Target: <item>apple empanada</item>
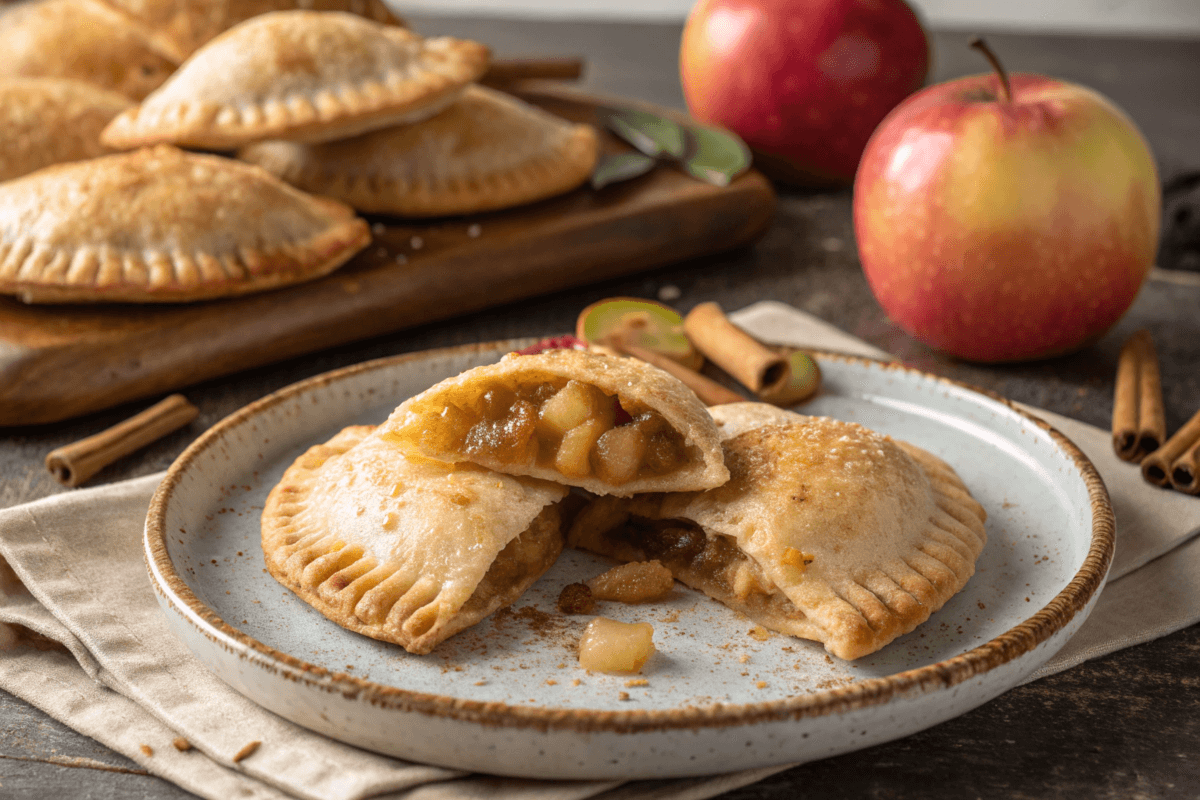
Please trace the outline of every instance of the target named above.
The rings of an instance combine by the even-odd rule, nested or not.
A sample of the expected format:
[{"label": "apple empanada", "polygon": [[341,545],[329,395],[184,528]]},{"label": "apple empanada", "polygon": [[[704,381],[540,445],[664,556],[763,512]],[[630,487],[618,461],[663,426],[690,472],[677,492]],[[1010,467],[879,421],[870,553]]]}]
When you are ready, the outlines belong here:
[{"label": "apple empanada", "polygon": [[152,31],[152,41],[163,52],[181,62],[201,46],[225,30],[252,17],[274,11],[296,9],[320,11],[345,11],[369,18],[381,23],[394,24],[399,21],[380,0],[104,0],[111,6]]},{"label": "apple empanada", "polygon": [[128,302],[178,302],[242,294],[312,279],[337,268],[370,242],[369,227],[342,203],[302,193],[259,168],[217,156],[189,154],[167,145],[49,167],[0,185],[0,293],[13,294],[30,303],[115,301]]},{"label": "apple empanada", "polygon": [[373,434],[373,425],[348,427],[325,444],[312,447],[292,464],[268,497],[262,516],[262,544],[268,570],[274,577],[331,620],[351,630],[400,645],[412,653],[427,653],[443,640],[513,602],[551,566],[563,548],[562,519],[558,502],[568,493],[565,487],[539,480],[498,474],[475,466],[406,459],[394,445]]},{"label": "apple empanada", "polygon": [[268,138],[315,142],[346,138],[378,128],[428,118],[453,102],[468,83],[483,75],[490,56],[484,44],[444,37],[425,39],[401,27],[382,25],[359,16],[342,12],[282,11],[256,16],[226,31],[195,52],[167,82],[136,107],[115,118],[101,138],[109,146],[127,148],[162,142],[208,149],[230,149]]},{"label": "apple empanada", "polygon": [[85,81],[51,78],[0,78],[0,182],[55,164],[91,158],[112,152],[99,143],[99,133],[111,119],[133,104],[128,97]]},{"label": "apple empanada", "polygon": [[238,157],[259,165],[304,190],[340,199],[361,211],[411,217],[440,216],[496,210],[544,199],[576,188],[588,179],[596,162],[598,142],[592,127],[570,123],[501,92],[473,85],[451,107],[420,123],[378,130],[347,140],[313,145],[281,141],[260,142],[243,149]]},{"label": "apple empanada", "polygon": [[711,408],[717,421],[730,414],[724,459],[733,477],[725,485],[703,492],[640,496],[627,501],[601,497],[579,513],[569,535],[569,544],[626,561],[658,559],[679,579],[772,630],[821,642],[831,654],[850,660],[872,653],[920,624],[964,586],[986,541],[985,513],[950,466],[921,449],[873,432],[858,424],[795,414],[752,403]]},{"label": "apple empanada", "polygon": [[[134,99],[141,99],[165,81],[178,63],[164,56],[152,44],[149,31],[99,2],[92,0],[36,0],[17,5],[0,13],[0,77],[52,77],[84,80],[118,92]],[[48,131],[46,135],[56,135],[58,131]]]},{"label": "apple empanada", "polygon": [[637,492],[694,490],[717,486],[728,479],[716,428],[705,407],[685,385],[665,372],[640,361],[573,350],[552,350],[534,355],[508,354],[498,363],[475,368],[440,383],[401,404],[383,426],[382,436],[415,455],[451,462],[469,461],[501,472],[537,477],[584,488],[598,494],[631,495]]}]

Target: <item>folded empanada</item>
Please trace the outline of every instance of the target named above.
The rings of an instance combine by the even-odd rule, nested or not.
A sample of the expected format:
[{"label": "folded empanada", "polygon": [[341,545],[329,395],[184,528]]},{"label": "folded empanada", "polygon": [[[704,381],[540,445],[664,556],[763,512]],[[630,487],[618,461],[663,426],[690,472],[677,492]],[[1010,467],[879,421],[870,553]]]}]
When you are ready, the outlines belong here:
[{"label": "folded empanada", "polygon": [[710,409],[718,422],[729,417],[724,459],[733,477],[725,485],[703,492],[640,496],[627,501],[601,497],[579,513],[569,535],[569,544],[626,561],[658,559],[680,580],[773,630],[821,642],[831,654],[850,660],[872,653],[923,622],[966,584],[985,542],[986,513],[947,464],[921,449],[848,422],[799,415],[756,404],[736,404]]},{"label": "folded empanada", "polygon": [[201,46],[223,31],[244,20],[267,12],[300,8],[318,11],[344,11],[361,15],[382,23],[394,23],[398,21],[381,0],[105,0],[108,4],[150,30],[154,44],[167,55],[181,62]]},{"label": "folded empanada", "polygon": [[0,78],[0,182],[55,164],[91,158],[112,152],[99,143],[99,133],[111,119],[133,103],[128,97],[88,82],[70,79],[48,78]]},{"label": "folded empanada", "polygon": [[[99,2],[92,0],[35,0],[17,5],[0,13],[0,77],[51,77],[84,80],[118,92],[134,99],[143,98],[166,80],[178,63],[160,53],[152,44],[150,31]],[[46,136],[57,135],[57,131],[47,129]]]},{"label": "folded empanada", "polygon": [[352,139],[313,145],[282,141],[263,142],[243,148],[238,157],[259,165],[304,190],[342,200],[360,211],[412,217],[452,215],[495,210],[537,201],[572,190],[588,180],[597,159],[597,136],[590,126],[573,124],[506,94],[479,86],[471,86],[448,108],[420,123],[377,130]]},{"label": "folded empanada", "polygon": [[347,428],[325,444],[312,447],[293,464],[267,498],[262,517],[262,544],[269,573],[325,616],[352,631],[399,644],[412,653],[427,653],[448,637],[514,601],[550,567],[563,548],[559,503],[568,489],[549,482],[494,473],[475,466],[406,459],[394,445],[373,434],[373,425]]},{"label": "folded empanada", "polygon": [[449,462],[470,461],[501,472],[538,477],[588,489],[598,494],[631,495],[637,492],[694,490],[717,486],[728,479],[715,424],[694,393],[674,377],[644,362],[571,350],[552,350],[534,355],[507,354],[499,363],[476,368],[440,383],[400,405],[383,426],[382,438],[395,442],[412,454]]},{"label": "folded empanada", "polygon": [[401,27],[383,25],[353,14],[336,12],[278,11],[254,17],[226,31],[195,52],[167,82],[136,107],[115,118],[101,136],[105,144],[122,149],[161,142],[214,150],[233,149],[258,140],[276,138],[319,143],[349,137],[382,127],[424,119],[445,108],[459,96],[466,85],[483,74],[490,58],[485,45],[446,37],[425,39]]},{"label": "folded empanada", "polygon": [[0,293],[16,295],[26,302],[179,302],[243,294],[312,279],[336,269],[371,241],[369,228],[351,209],[335,201],[306,195],[256,167],[221,157],[186,153],[170,146],[159,147],[48,167],[0,185]]}]

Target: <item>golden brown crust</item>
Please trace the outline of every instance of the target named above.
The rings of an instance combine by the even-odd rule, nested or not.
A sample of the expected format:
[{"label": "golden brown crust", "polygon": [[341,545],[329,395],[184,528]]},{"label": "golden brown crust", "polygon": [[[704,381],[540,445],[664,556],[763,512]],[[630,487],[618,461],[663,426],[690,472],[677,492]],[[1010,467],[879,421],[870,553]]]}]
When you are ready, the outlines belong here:
[{"label": "golden brown crust", "polygon": [[303,190],[340,199],[360,211],[412,217],[453,215],[495,210],[536,201],[575,189],[588,179],[596,163],[598,145],[596,133],[590,126],[573,124],[503,93],[473,85],[451,107],[420,123],[377,130],[349,140],[310,145],[281,141],[261,142],[243,149],[238,157],[261,166]]},{"label": "golden brown crust", "polygon": [[400,22],[380,0],[102,0],[109,6],[151,31],[151,41],[168,57],[181,63],[197,49],[220,33],[241,22],[264,13],[301,8],[316,11],[342,11],[359,15],[383,24],[396,24]]},{"label": "golden brown crust", "polygon": [[[726,461],[732,476],[728,483],[710,491],[639,499],[627,507],[606,498],[579,515],[571,531],[569,543],[623,559],[654,557],[653,552],[608,535],[631,515],[652,520],[687,520],[700,526],[709,537],[726,537],[755,568],[755,580],[765,588],[763,592],[735,592],[728,580],[713,580],[710,574],[680,574],[676,576],[772,629],[823,642],[830,653],[851,660],[875,651],[923,622],[966,584],[986,540],[986,513],[947,464],[913,445],[896,442],[855,424],[776,411],[762,412],[774,424],[745,428],[725,441]],[[721,421],[724,407],[715,407],[712,414]],[[796,419],[778,423],[782,415]]]},{"label": "golden brown crust", "polygon": [[369,228],[350,209],[335,201],[305,195],[255,167],[220,157],[185,153],[172,147],[161,147],[50,167],[0,185],[0,293],[17,295],[26,302],[178,302],[242,294],[312,279],[336,269],[370,241]]},{"label": "golden brown crust", "polygon": [[425,39],[402,28],[382,25],[352,14],[333,12],[282,11],[259,15],[222,33],[191,56],[170,79],[139,106],[115,118],[101,137],[110,147],[129,148],[162,142],[209,149],[232,149],[268,138],[315,142],[345,138],[381,127],[424,119],[449,105],[469,82],[484,74],[490,56],[486,47],[478,43],[445,37]]},{"label": "golden brown crust", "polygon": [[151,42],[151,32],[95,0],[38,0],[17,5],[0,13],[0,77],[54,77],[88,81],[135,99],[143,98],[166,80],[179,62],[159,53]]},{"label": "golden brown crust", "polygon": [[516,600],[556,559],[562,548],[561,517],[556,503],[566,494],[565,488],[541,481],[499,475],[472,467],[458,469],[437,463],[411,461],[372,433],[375,426],[351,426],[324,444],[312,447],[291,465],[268,497],[262,516],[262,542],[267,568],[274,577],[331,620],[351,630],[400,645],[414,653],[427,653],[443,640]]},{"label": "golden brown crust", "polygon": [[112,152],[99,143],[99,133],[112,118],[133,104],[128,97],[88,82],[56,78],[0,78],[0,183],[51,165],[91,158]]},{"label": "golden brown crust", "polygon": [[[635,359],[599,355],[588,352],[559,349],[532,355],[507,354],[500,362],[472,369],[442,382],[401,404],[385,422],[383,434],[413,453],[450,462],[474,461],[490,469],[545,479],[583,488],[595,493],[627,496],[642,492],[684,491],[714,487],[728,480],[729,472],[724,466],[716,428],[707,410],[690,389],[668,373]],[[555,378],[573,380],[596,387],[608,395],[618,396],[623,407],[644,406],[661,415],[683,438],[687,460],[681,468],[663,475],[641,477],[617,486],[593,476],[577,478],[535,463],[516,464],[454,452],[431,450],[422,431],[438,422],[448,395],[501,380],[540,382]]]}]

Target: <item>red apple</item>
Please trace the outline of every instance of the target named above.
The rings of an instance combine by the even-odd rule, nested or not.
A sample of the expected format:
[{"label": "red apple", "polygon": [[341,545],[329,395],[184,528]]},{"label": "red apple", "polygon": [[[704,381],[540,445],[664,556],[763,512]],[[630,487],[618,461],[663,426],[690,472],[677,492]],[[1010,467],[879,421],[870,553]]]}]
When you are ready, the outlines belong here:
[{"label": "red apple", "polygon": [[777,178],[811,184],[850,184],[870,133],[895,105],[923,85],[929,64],[929,42],[917,17],[902,0],[699,0],[690,13],[683,34],[680,55],[681,80],[689,110],[695,118],[736,131],[754,151],[756,163]]},{"label": "red apple", "polygon": [[998,72],[933,85],[903,102],[882,122],[867,145],[854,186],[854,222],[860,258],[871,290],[892,320],[917,339],[960,358],[985,362],[1030,360],[1074,351],[1103,335],[1131,305],[1154,259],[1160,222],[1160,190],[1154,158],[1136,126],[1108,100],[1088,88],[1041,76],[1015,73],[1009,80],[988,51]]}]

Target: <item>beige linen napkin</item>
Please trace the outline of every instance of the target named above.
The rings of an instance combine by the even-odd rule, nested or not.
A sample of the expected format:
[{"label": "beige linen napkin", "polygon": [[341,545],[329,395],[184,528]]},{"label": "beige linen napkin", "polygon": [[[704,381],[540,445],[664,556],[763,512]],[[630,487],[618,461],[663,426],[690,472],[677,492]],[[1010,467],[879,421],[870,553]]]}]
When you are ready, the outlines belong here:
[{"label": "beige linen napkin", "polygon": [[[61,495],[0,512],[0,687],[188,790],[209,798],[314,798],[340,800],[379,796],[423,800],[461,798],[542,800],[670,798],[674,800],[700,800],[764,778],[784,767],[692,780],[619,782],[545,782],[476,776],[367,753],[304,730],[254,705],[210,674],[166,628],[147,578],[141,551],[141,533],[147,505],[161,474]],[[1050,674],[1087,659],[1177,630],[1200,618],[1200,547],[1188,540],[1200,527],[1200,501],[1144,485],[1136,469],[1112,456],[1107,432],[1055,415],[1036,411],[1071,438],[1094,460],[1112,493],[1118,521],[1118,552],[1109,585],[1085,626],[1038,675]],[[733,316],[737,322],[764,340],[877,356],[884,354],[822,322],[779,303],[759,303]],[[235,764],[234,756],[253,740],[263,743],[253,755]],[[171,742],[182,735],[194,748],[182,753]]]}]

